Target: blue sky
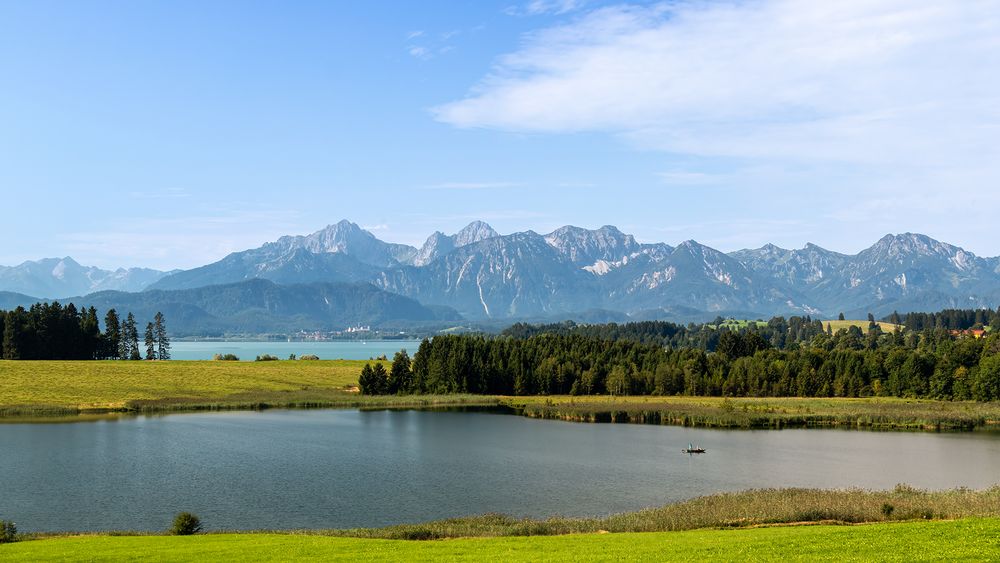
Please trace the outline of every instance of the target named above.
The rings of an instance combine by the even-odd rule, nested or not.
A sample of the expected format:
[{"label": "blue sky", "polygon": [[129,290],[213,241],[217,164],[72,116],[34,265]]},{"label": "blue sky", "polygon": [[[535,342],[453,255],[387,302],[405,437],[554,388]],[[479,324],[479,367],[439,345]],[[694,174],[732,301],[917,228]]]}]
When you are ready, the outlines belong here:
[{"label": "blue sky", "polygon": [[617,3],[582,0],[471,2],[61,2],[0,0],[0,265],[65,254],[95,266],[193,267],[288,234],[305,234],[347,217],[386,240],[419,245],[434,229],[452,233],[473,219],[485,219],[503,233],[531,229],[542,233],[567,223],[591,228],[613,223],[643,241],[677,242],[692,238],[725,251],[771,243],[793,248],[809,242],[854,253],[888,232],[919,231],[983,255],[1000,255],[993,219],[1000,204],[1000,6],[996,1],[850,0],[834,3],[772,0]]}]

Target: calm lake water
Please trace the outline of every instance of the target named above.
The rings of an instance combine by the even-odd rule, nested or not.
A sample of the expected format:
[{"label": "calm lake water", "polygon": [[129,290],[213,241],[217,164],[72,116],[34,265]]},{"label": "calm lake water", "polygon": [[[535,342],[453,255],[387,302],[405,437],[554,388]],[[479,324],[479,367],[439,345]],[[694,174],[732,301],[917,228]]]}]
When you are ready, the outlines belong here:
[{"label": "calm lake water", "polygon": [[192,342],[176,341],[171,343],[171,357],[176,360],[211,360],[215,354],[235,354],[243,361],[253,361],[257,355],[270,354],[285,360],[293,353],[299,356],[312,353],[322,359],[355,359],[364,360],[385,354],[390,359],[398,350],[405,349],[412,356],[419,349],[420,340],[396,340],[384,341],[376,340],[372,341],[283,342],[279,341],[266,342]]},{"label": "calm lake water", "polygon": [[[987,487],[1000,481],[1000,435],[989,433],[885,433],[824,430],[728,431],[659,426],[566,423],[487,413],[400,411],[315,410],[186,414],[118,419],[86,423],[0,425],[0,517],[15,520],[21,530],[165,529],[174,514],[185,509],[197,513],[211,529],[368,527],[493,512],[538,517],[560,514],[582,516],[633,510],[715,492],[762,487],[843,487],[890,488],[901,481],[924,488]],[[709,453],[691,457],[679,451],[690,442],[704,446]]]}]

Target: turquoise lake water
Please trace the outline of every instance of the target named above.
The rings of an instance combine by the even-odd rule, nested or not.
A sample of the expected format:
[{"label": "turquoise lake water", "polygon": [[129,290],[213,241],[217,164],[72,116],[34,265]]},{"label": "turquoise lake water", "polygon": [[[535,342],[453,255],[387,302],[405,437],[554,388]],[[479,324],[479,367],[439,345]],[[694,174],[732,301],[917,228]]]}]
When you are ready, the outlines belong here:
[{"label": "turquoise lake water", "polygon": [[274,341],[258,342],[190,342],[178,341],[171,343],[171,358],[177,360],[211,360],[215,354],[235,354],[243,361],[253,361],[257,355],[269,354],[285,360],[291,354],[302,355],[313,354],[322,359],[367,359],[385,355],[390,358],[401,349],[405,349],[412,356],[418,349],[420,341],[407,340],[335,341],[317,342],[313,341],[293,342]]}]

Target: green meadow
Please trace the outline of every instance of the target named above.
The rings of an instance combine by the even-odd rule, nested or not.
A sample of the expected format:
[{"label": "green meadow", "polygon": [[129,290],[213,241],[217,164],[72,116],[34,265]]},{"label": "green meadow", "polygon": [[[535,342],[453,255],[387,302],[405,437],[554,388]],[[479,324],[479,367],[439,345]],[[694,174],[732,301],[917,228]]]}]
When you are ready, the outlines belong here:
[{"label": "green meadow", "polygon": [[733,398],[674,396],[532,396],[500,397],[476,395],[434,395],[368,396],[357,393],[357,378],[365,360],[345,360],[238,362],[208,360],[156,362],[134,361],[0,361],[0,418],[46,417],[67,415],[92,416],[100,413],[282,408],[420,407],[458,405],[503,405],[517,409],[527,416],[581,422],[619,422],[733,428],[842,427],[881,429],[964,430],[1000,424],[1000,403],[924,400],[878,397],[864,398]]},{"label": "green meadow", "polygon": [[1000,519],[967,519],[963,520],[856,525],[790,526],[727,530],[704,530],[677,532],[605,534],[600,533],[553,536],[475,538],[429,541],[383,540],[288,534],[216,534],[180,537],[152,536],[72,536],[0,545],[0,561],[239,561],[262,560],[340,561],[566,561],[595,560],[670,561],[676,560],[765,561],[988,561],[1000,558]]},{"label": "green meadow", "polygon": [[171,361],[163,362],[129,361],[0,361],[0,416],[36,416],[104,412],[285,407],[346,407],[375,405],[396,406],[439,404],[465,404],[471,401],[496,403],[488,398],[463,396],[363,397],[356,392],[358,374],[365,360],[292,360],[256,362],[214,361]]}]

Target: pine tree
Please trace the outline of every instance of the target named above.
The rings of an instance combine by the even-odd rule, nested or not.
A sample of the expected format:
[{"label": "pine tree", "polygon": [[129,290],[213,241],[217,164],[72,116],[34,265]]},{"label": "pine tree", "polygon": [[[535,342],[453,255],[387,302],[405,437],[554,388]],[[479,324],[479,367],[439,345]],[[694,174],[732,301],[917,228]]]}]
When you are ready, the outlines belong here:
[{"label": "pine tree", "polygon": [[387,394],[388,384],[388,375],[383,363],[380,362],[376,362],[373,368],[373,378],[376,391],[372,394],[383,395]]},{"label": "pine tree", "polygon": [[105,316],[105,331],[103,335],[103,357],[106,359],[120,359],[120,322],[115,309],[110,309]]},{"label": "pine tree", "polygon": [[138,334],[136,322],[133,314],[129,312],[125,321],[122,322],[121,329],[121,338],[119,355],[121,359],[134,360],[140,360],[141,358],[138,340]]},{"label": "pine tree", "polygon": [[19,345],[20,329],[20,322],[25,312],[22,306],[7,313],[3,335],[3,359],[12,360],[16,360],[21,358],[21,353]]},{"label": "pine tree", "polygon": [[144,341],[146,352],[145,360],[156,360],[156,342],[154,336],[154,326],[152,322],[148,322],[145,330]]},{"label": "pine tree", "polygon": [[361,393],[365,395],[372,395],[376,394],[376,388],[377,386],[374,381],[374,373],[370,363],[366,363],[363,367],[359,376],[359,388]]},{"label": "pine tree", "polygon": [[388,379],[387,394],[407,393],[411,391],[412,387],[412,375],[410,358],[405,350],[401,350],[395,354],[393,360]]},{"label": "pine tree", "polygon": [[165,326],[165,320],[164,316],[161,312],[157,312],[154,318],[154,326],[153,331],[157,349],[157,357],[161,360],[170,360],[170,341]]}]

